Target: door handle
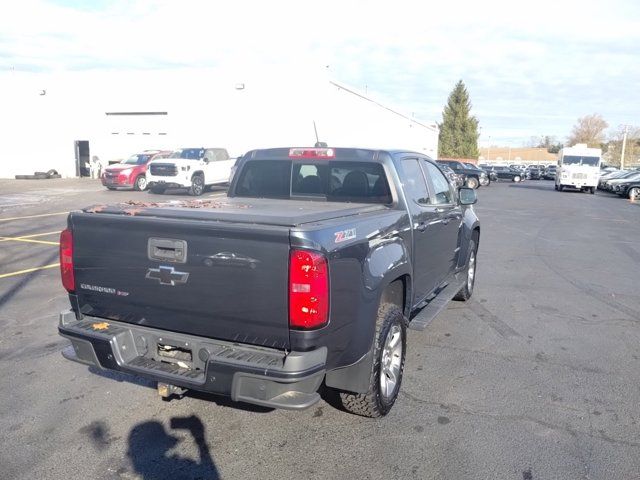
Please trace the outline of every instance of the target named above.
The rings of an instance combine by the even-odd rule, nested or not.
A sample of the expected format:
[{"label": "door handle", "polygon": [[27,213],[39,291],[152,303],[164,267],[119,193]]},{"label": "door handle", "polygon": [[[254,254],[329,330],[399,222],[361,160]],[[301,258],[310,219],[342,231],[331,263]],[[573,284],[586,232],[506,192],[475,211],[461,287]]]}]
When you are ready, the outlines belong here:
[{"label": "door handle", "polygon": [[426,230],[427,226],[428,225],[424,222],[420,222],[416,228],[416,230],[420,232],[424,232]]}]

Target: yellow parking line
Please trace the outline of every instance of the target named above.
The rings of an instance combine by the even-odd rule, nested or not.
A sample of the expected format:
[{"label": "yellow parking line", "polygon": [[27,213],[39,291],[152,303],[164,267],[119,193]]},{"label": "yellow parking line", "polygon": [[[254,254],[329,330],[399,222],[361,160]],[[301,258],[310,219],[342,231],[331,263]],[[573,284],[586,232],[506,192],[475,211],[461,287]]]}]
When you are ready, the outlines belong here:
[{"label": "yellow parking line", "polygon": [[29,239],[25,238],[17,237],[0,237],[0,241],[13,241],[24,242],[42,244],[51,245],[55,245],[55,246],[59,245],[59,242],[46,241]]},{"label": "yellow parking line", "polygon": [[27,238],[31,238],[51,235],[58,234],[62,231],[52,231],[54,232],[41,233],[37,234],[27,235],[16,237],[15,238],[23,239]]},{"label": "yellow parking line", "polygon": [[24,216],[20,217],[0,218],[0,222],[16,220],[33,218],[60,215],[65,215],[69,213],[70,212],[58,212],[56,213],[40,214],[36,215]]},{"label": "yellow parking line", "polygon": [[4,278],[18,275],[32,272],[45,269],[54,268],[59,266],[59,263],[54,263],[56,264],[52,264],[44,266],[32,268],[14,272],[4,274],[0,274],[0,279]]},{"label": "yellow parking line", "polygon": [[[0,237],[1,238],[0,242],[10,242],[11,240],[15,240],[19,241],[26,238],[43,237],[47,236],[48,235],[53,235],[61,232],[59,231],[61,230],[57,230],[55,232],[39,233],[35,233],[32,235],[21,235],[18,237]],[[58,245],[57,241],[54,245]]]}]

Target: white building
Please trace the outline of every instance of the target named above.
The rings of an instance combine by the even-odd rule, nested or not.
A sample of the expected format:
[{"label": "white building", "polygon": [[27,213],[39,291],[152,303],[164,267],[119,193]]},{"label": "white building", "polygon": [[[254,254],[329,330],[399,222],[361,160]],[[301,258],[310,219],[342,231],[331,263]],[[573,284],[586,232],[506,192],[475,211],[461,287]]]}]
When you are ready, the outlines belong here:
[{"label": "white building", "polygon": [[236,75],[209,70],[183,69],[184,70],[123,72],[99,71],[48,73],[3,72],[0,76],[0,179],[54,169],[66,177],[78,176],[79,156],[83,162],[97,156],[104,165],[145,149],[173,149],[181,147],[225,147],[233,157],[250,149],[293,145],[310,146],[315,143],[314,121],[320,140],[332,146],[353,146],[375,148],[404,148],[422,152],[434,158],[437,154],[438,129],[435,124],[418,121],[328,78],[324,71],[316,75],[308,71],[268,74],[264,72]]}]

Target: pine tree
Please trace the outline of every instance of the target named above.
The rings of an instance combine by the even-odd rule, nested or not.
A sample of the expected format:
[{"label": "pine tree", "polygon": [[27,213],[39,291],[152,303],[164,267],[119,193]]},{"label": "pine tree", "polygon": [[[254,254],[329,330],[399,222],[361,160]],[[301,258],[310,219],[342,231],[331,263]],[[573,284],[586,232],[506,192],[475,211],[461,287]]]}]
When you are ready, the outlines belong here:
[{"label": "pine tree", "polygon": [[470,116],[471,105],[468,92],[462,80],[460,80],[455,87],[449,96],[447,104],[444,108],[443,113],[443,122],[439,125],[440,129],[439,138],[438,154],[440,158],[477,158],[479,154],[477,140],[478,142],[478,121],[474,116]]}]

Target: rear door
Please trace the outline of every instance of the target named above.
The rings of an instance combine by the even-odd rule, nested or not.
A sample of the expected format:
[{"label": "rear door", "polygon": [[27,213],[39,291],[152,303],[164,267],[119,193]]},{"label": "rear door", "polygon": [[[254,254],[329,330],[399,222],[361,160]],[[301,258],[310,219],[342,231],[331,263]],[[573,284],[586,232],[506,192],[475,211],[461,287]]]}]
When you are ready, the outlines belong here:
[{"label": "rear door", "polygon": [[412,220],[413,244],[412,253],[413,275],[414,305],[418,303],[428,296],[441,283],[443,275],[441,261],[434,253],[439,248],[434,245],[440,243],[441,231],[441,223],[435,206],[431,203],[426,181],[418,158],[409,157],[402,159],[401,164],[403,172],[403,188]]},{"label": "rear door", "polygon": [[288,286],[289,227],[266,225],[251,225],[220,221],[191,220],[96,213],[71,215],[75,249],[74,257],[78,304],[81,312],[85,314],[177,332],[278,348],[288,348],[289,340],[287,284]]},{"label": "rear door", "polygon": [[438,218],[437,238],[432,247],[438,251],[433,253],[440,259],[438,267],[442,274],[443,279],[454,270],[457,264],[457,256],[459,249],[459,236],[462,218],[462,209],[458,202],[456,193],[444,175],[437,166],[430,162],[422,159],[421,164],[429,184],[431,193],[430,202],[435,208]]},{"label": "rear door", "polygon": [[207,167],[206,184],[221,183],[227,183],[230,179],[231,169],[235,162],[234,158],[230,160],[226,150],[221,149],[207,149],[205,153],[205,157],[208,161]]}]

